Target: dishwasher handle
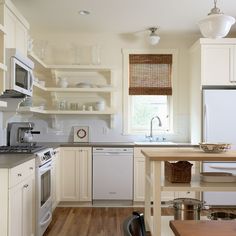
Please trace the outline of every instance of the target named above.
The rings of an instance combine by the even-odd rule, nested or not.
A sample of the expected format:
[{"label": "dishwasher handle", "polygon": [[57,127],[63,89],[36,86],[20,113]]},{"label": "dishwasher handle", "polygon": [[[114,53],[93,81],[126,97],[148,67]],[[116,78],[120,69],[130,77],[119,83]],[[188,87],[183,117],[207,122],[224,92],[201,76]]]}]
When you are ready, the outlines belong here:
[{"label": "dishwasher handle", "polygon": [[133,156],[133,153],[127,152],[103,152],[105,153],[99,152],[101,153],[93,153],[94,156],[100,156],[98,157],[104,156],[108,156],[112,157],[117,156]]}]

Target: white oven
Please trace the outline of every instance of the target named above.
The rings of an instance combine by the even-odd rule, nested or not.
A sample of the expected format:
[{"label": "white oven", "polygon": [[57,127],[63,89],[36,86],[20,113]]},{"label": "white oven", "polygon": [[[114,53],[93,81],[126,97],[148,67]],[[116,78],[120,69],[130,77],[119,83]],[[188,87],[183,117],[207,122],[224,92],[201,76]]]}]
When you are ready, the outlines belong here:
[{"label": "white oven", "polygon": [[47,149],[49,150],[44,150],[42,154],[43,154],[42,159],[44,161],[43,163],[39,162],[39,164],[37,164],[39,157],[38,153],[37,152],[36,163],[36,216],[36,236],[42,236],[45,231],[50,223],[52,219],[52,196],[51,192],[52,188],[52,155],[54,154],[52,149]]}]

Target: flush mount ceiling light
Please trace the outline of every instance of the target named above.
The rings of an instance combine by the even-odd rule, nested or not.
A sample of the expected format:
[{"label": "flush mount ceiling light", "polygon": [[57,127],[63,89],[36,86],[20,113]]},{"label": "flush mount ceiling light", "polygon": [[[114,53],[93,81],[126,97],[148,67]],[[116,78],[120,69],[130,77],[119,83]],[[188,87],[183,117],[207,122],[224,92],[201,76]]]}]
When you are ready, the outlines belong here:
[{"label": "flush mount ceiling light", "polygon": [[157,29],[159,29],[159,27],[151,27],[147,30],[150,30],[151,33],[150,34],[148,40],[151,45],[155,45],[159,43],[160,38],[156,33]]},{"label": "flush mount ceiling light", "polygon": [[80,10],[78,13],[81,15],[89,15],[91,13],[89,11],[85,10]]},{"label": "flush mount ceiling light", "polygon": [[207,38],[222,38],[226,36],[229,32],[231,27],[235,22],[235,18],[231,16],[225,15],[221,12],[219,8],[216,7],[217,1],[218,0],[214,0],[214,8],[212,8],[210,13],[209,13],[207,17],[199,21],[198,24],[200,28],[200,30],[203,36]]}]

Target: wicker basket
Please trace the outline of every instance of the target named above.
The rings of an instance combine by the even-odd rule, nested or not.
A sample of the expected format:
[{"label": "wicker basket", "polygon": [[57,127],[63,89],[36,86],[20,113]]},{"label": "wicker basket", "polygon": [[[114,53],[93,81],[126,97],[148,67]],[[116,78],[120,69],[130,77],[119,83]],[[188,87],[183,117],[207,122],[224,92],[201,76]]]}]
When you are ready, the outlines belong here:
[{"label": "wicker basket", "polygon": [[165,163],[165,179],[170,182],[173,183],[190,183],[191,179],[191,169],[193,164],[187,161],[179,161],[175,163],[171,163],[167,161]]}]

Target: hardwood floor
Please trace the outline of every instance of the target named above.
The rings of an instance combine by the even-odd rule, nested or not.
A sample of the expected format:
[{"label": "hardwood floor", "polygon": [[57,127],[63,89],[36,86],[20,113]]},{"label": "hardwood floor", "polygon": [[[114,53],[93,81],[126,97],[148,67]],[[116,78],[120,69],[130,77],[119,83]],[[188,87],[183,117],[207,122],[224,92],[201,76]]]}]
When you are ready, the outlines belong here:
[{"label": "hardwood floor", "polygon": [[124,219],[131,215],[134,210],[137,210],[142,212],[145,210],[142,208],[123,208],[119,207],[115,208],[107,207],[84,207],[78,208],[60,207],[55,209],[53,216],[53,220],[44,235],[45,236],[123,236],[122,225]]},{"label": "hardwood floor", "polygon": [[[138,210],[136,211],[144,212],[144,208],[120,207],[57,207],[54,212],[52,221],[44,235],[45,236],[123,236],[122,225],[124,219],[131,215],[133,211]],[[162,215],[173,215],[173,208],[162,208]],[[224,209],[224,211],[235,213],[235,209],[233,210],[227,209],[229,210]],[[206,211],[202,211],[202,215],[206,215],[210,212]],[[222,209],[215,209],[215,211],[222,211]]]}]

